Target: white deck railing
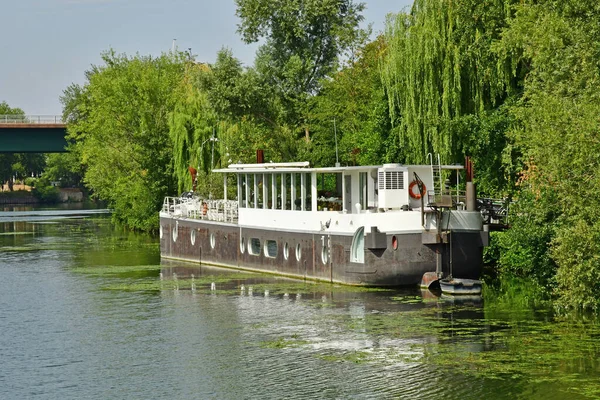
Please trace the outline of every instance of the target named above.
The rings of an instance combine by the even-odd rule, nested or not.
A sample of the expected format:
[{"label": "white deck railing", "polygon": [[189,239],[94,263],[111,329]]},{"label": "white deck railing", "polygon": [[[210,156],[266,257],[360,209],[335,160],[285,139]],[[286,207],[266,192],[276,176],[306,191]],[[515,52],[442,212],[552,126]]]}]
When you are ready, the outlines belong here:
[{"label": "white deck railing", "polygon": [[238,219],[238,202],[234,200],[210,200],[195,198],[165,197],[163,204],[162,212],[167,213],[173,217],[186,218],[204,220],[237,223]]}]

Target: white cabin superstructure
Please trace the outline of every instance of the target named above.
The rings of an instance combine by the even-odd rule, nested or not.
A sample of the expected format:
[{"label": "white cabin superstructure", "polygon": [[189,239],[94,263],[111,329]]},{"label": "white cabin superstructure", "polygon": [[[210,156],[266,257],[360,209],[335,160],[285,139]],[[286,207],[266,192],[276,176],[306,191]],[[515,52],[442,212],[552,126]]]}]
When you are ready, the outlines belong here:
[{"label": "white cabin superstructure", "polygon": [[[407,232],[421,229],[421,211],[431,213],[431,204],[427,199],[423,205],[418,197],[409,195],[409,185],[415,172],[419,176],[426,188],[433,188],[427,192],[430,200],[434,197],[432,166],[388,164],[377,166],[310,168],[308,162],[297,163],[236,164],[213,172],[224,174],[224,197],[232,196],[238,203],[238,224],[243,226],[300,231],[322,231],[324,222],[332,219],[327,231],[339,233],[354,233],[357,226],[365,226],[367,232],[375,225],[381,232]],[[318,179],[322,176],[335,177],[337,191],[325,194],[320,193]],[[227,174],[235,174],[237,196],[228,186]],[[453,198],[455,206],[462,207],[464,198],[458,194]],[[436,219],[426,218],[427,229],[435,228]],[[463,167],[442,165],[442,169],[455,170]],[[412,192],[419,193],[417,187]]]}]

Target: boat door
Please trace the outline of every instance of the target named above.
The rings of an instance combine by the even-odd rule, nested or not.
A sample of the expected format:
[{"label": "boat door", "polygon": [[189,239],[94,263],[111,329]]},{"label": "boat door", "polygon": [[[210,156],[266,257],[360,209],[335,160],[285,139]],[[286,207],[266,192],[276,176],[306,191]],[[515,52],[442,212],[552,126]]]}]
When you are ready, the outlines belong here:
[{"label": "boat door", "polygon": [[344,175],[344,208],[347,212],[348,213],[352,213],[352,198],[351,194],[352,192],[351,188],[352,176],[350,175]]}]

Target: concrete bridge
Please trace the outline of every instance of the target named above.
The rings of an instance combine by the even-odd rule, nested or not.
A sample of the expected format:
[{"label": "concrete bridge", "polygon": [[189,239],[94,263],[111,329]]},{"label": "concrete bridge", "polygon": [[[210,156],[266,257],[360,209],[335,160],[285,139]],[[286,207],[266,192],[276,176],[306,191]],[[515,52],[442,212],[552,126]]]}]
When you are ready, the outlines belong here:
[{"label": "concrete bridge", "polygon": [[66,152],[65,148],[67,144],[65,137],[66,133],[66,126],[61,116],[49,115],[0,115],[0,153],[45,153]]}]

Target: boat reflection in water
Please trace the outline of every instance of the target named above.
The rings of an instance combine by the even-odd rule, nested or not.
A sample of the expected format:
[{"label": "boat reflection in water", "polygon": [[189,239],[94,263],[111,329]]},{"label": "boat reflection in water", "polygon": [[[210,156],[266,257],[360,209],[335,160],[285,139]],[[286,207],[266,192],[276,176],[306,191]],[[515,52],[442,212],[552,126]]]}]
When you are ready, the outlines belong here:
[{"label": "boat reflection in water", "polygon": [[[227,298],[236,306],[227,310],[231,320],[243,325],[248,324],[261,325],[260,332],[279,346],[307,352],[318,357],[345,360],[357,357],[363,361],[388,363],[405,365],[407,361],[420,362],[437,350],[435,344],[464,343],[460,351],[485,351],[485,342],[476,337],[490,329],[484,324],[483,301],[480,296],[448,296],[417,288],[389,289],[369,289],[304,281],[207,266],[162,260],[161,275],[164,283],[164,295],[169,296],[174,292],[180,294],[186,290],[194,295],[203,294]],[[467,329],[473,335],[465,336],[460,334]]]}]

